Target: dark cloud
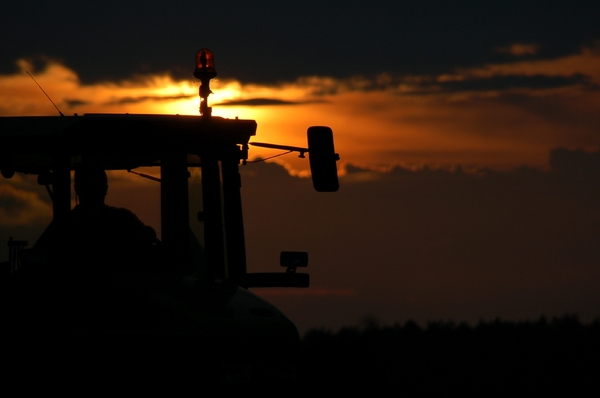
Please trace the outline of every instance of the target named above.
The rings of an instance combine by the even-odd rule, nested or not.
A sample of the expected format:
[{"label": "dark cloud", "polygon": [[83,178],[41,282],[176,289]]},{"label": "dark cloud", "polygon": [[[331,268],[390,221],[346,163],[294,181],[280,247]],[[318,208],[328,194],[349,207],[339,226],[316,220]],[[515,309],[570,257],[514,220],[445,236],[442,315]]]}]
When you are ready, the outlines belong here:
[{"label": "dark cloud", "polygon": [[220,106],[262,106],[285,105],[297,105],[301,103],[299,102],[288,101],[276,99],[262,98],[253,98],[251,99],[235,100],[225,101],[217,104]]},{"label": "dark cloud", "polygon": [[[579,86],[585,90],[598,90],[600,86],[593,82],[593,78],[581,73],[575,73],[567,76],[559,75],[548,75],[539,73],[533,75],[517,74],[499,75],[486,77],[457,75],[452,79],[442,80],[438,76],[430,75],[413,76],[407,77],[387,74],[371,79],[350,79],[338,85],[329,87],[315,88],[312,94],[317,96],[335,94],[342,90],[360,91],[369,92],[373,91],[395,89],[400,86],[407,86],[411,89],[399,92],[398,95],[420,95],[463,92],[496,91],[517,89],[543,90],[564,87]],[[505,96],[518,100],[519,96],[512,93],[506,93]]]},{"label": "dark cloud", "polygon": [[[598,287],[600,280],[600,178],[600,154],[577,150],[557,149],[550,154],[550,171],[522,168],[507,172],[483,170],[478,173],[427,168],[409,170],[399,167],[384,173],[348,164],[338,193],[316,193],[309,178],[293,177],[279,164],[260,162],[241,167],[249,271],[279,271],[280,250],[308,251],[313,293],[295,294],[283,289],[267,296],[298,324],[301,330],[322,326],[333,328],[354,324],[367,314],[372,314],[385,323],[447,319],[474,322],[499,316],[505,319],[537,319],[542,314],[550,316],[577,312],[584,322],[600,315]],[[43,188],[33,184],[4,190],[14,197],[18,192],[24,199],[44,196]],[[32,232],[0,225],[0,239],[35,239]],[[130,182],[111,184],[112,195],[119,196],[118,189],[128,189],[124,195],[139,203]],[[42,222],[34,221],[34,230],[39,233]],[[145,180],[146,189],[158,189]]]},{"label": "dark cloud", "polygon": [[186,95],[180,94],[182,95],[157,96],[147,96],[129,97],[119,98],[119,99],[107,102],[103,105],[121,105],[138,103],[150,101],[168,101],[181,99],[194,98],[196,95]]},{"label": "dark cloud", "polygon": [[581,47],[600,39],[600,25],[596,22],[600,11],[600,2],[530,1],[469,1],[458,4],[432,0],[416,2],[348,1],[342,5],[312,0],[297,2],[264,1],[250,3],[239,0],[202,3],[190,0],[127,2],[112,0],[81,2],[69,0],[56,3],[34,0],[27,2],[3,2],[0,9],[4,22],[0,27],[0,73],[14,72],[14,61],[19,58],[44,55],[65,60],[65,64],[79,73],[85,83],[104,80],[120,80],[135,73],[169,72],[177,77],[191,78],[194,54],[202,46],[215,51],[218,76],[257,82],[291,81],[300,76],[320,75],[344,77],[392,72],[402,74],[438,74],[455,68],[513,61],[514,55],[496,49],[509,47],[516,42],[539,46],[539,51],[528,56],[536,59],[557,57],[578,52]]},{"label": "dark cloud", "polygon": [[594,84],[589,76],[578,73],[570,76],[549,76],[540,74],[532,75],[517,75],[495,76],[487,78],[471,78],[460,81],[445,82],[422,85],[423,91],[415,90],[412,94],[423,94],[429,92],[435,93],[442,92],[484,91],[497,90],[522,89],[531,89],[535,90],[544,89],[549,89],[579,85],[587,89],[592,89],[596,90],[600,88],[597,84]]},{"label": "dark cloud", "polygon": [[600,173],[600,151],[590,153],[582,150],[571,150],[560,148],[551,151],[549,163],[551,171],[565,175],[593,182],[599,181]]},{"label": "dark cloud", "polygon": [[77,99],[65,99],[64,101],[67,105],[68,107],[73,108],[75,107],[89,105],[91,102],[83,100]]},{"label": "dark cloud", "polygon": [[24,210],[28,210],[29,207],[27,202],[23,201],[24,198],[18,195],[19,191],[7,189],[2,189],[0,192],[0,208],[8,214],[17,214],[23,212]]},{"label": "dark cloud", "polygon": [[354,173],[358,173],[371,171],[369,169],[352,164],[346,164],[344,167],[346,173],[350,174]]},{"label": "dark cloud", "polygon": [[437,319],[476,321],[495,318],[522,319],[576,313],[588,320],[600,314],[596,285],[600,280],[600,250],[597,244],[600,237],[600,181],[591,170],[598,170],[597,155],[578,151],[556,150],[563,154],[561,172],[555,167],[549,172],[526,168],[505,172],[486,170],[471,174],[459,168],[452,171],[426,168],[414,171],[399,168],[384,173],[348,165],[339,192],[330,195],[312,192],[309,180],[286,176],[284,169],[268,162],[242,168],[249,266],[254,271],[275,271],[278,250],[308,250],[312,286],[319,289],[351,289],[356,295],[341,297],[317,297],[280,294],[269,298],[303,327],[323,326],[335,328],[354,323],[368,312],[389,323],[414,319],[422,323]]},{"label": "dark cloud", "polygon": [[38,201],[43,204],[51,207],[51,200],[44,186],[40,185],[37,181],[37,175],[27,175],[15,174],[14,176],[8,179],[1,177],[0,180],[1,194],[3,202],[1,207],[6,208],[7,204],[10,203],[14,204],[17,208],[24,208],[24,203],[31,201],[29,200]]},{"label": "dark cloud", "polygon": [[8,258],[8,249],[6,243],[11,236],[16,240],[26,240],[32,245],[50,221],[51,213],[51,204],[47,193],[44,188],[38,185],[35,177],[23,178],[19,175],[15,175],[12,179],[6,179],[0,176],[0,262]]}]

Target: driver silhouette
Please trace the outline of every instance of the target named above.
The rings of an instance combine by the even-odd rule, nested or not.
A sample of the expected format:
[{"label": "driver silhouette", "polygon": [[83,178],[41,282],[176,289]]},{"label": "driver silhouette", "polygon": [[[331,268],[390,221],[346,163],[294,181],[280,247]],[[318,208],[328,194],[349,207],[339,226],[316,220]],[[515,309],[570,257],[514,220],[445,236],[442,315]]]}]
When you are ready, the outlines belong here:
[{"label": "driver silhouette", "polygon": [[80,203],[72,209],[66,222],[62,236],[67,240],[63,242],[56,232],[56,226],[54,221],[41,236],[33,249],[39,252],[44,253],[67,266],[62,268],[68,272],[91,272],[97,275],[111,278],[147,270],[152,262],[154,252],[153,247],[158,242],[153,228],[144,224],[134,213],[127,209],[105,205],[105,199],[108,189],[108,182],[106,173],[102,168],[91,165],[83,165],[76,169],[74,179],[74,188]]}]

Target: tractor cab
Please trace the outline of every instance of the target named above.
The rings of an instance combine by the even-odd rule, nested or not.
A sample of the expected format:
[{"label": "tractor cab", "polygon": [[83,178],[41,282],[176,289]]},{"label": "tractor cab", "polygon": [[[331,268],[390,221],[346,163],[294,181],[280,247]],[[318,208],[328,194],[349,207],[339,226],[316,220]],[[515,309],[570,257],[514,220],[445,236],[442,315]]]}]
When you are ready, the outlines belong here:
[{"label": "tractor cab", "polygon": [[[247,163],[250,139],[256,134],[257,124],[254,120],[226,119],[214,116],[207,104],[211,71],[212,53],[205,49],[199,51],[195,74],[201,81],[201,116],[114,114],[94,114],[48,117],[0,117],[0,171],[5,180],[19,173],[31,175],[51,194],[53,219],[43,237],[51,236],[51,245],[36,244],[25,250],[17,240],[11,242],[11,258],[3,266],[10,269],[6,314],[16,339],[15,356],[33,341],[60,341],[79,355],[82,350],[94,350],[96,356],[110,354],[121,359],[124,352],[135,352],[136,365],[152,363],[163,354],[178,362],[180,355],[198,355],[197,366],[206,377],[223,379],[293,378],[294,354],[300,339],[296,327],[281,311],[247,289],[254,287],[309,287],[309,275],[296,270],[307,265],[308,255],[303,252],[282,252],[280,264],[286,270],[268,273],[247,272],[239,168]],[[106,171],[123,170],[154,180],[160,187],[160,222],[159,239],[142,254],[112,263],[107,256],[111,236],[121,236],[116,230],[101,247],[74,257],[77,230],[73,223],[73,174],[82,167],[92,167]],[[308,153],[315,188],[319,191],[335,191],[339,188],[331,128],[318,126],[308,128],[308,148],[261,143],[257,145]]]}]

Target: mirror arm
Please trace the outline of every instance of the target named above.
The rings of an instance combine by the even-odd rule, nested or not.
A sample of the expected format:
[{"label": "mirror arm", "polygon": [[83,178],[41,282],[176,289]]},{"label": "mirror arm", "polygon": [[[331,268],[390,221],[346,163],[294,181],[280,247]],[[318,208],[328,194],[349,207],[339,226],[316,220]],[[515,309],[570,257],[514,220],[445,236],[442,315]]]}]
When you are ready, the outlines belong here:
[{"label": "mirror arm", "polygon": [[299,158],[305,158],[305,153],[309,152],[309,149],[307,148],[291,146],[275,144],[264,143],[258,142],[251,142],[250,145],[267,148],[274,149],[286,150],[292,152],[298,152],[300,153]]}]

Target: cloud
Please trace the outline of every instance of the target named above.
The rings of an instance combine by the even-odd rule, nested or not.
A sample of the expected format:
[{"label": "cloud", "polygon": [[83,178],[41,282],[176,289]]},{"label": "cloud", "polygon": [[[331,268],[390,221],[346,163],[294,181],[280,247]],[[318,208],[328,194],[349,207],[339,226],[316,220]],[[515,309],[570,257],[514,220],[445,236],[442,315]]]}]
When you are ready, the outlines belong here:
[{"label": "cloud", "polygon": [[589,153],[582,150],[570,150],[563,148],[559,148],[551,151],[549,163],[551,172],[587,180],[594,182],[600,175],[600,151]]},{"label": "cloud", "polygon": [[218,105],[223,106],[262,106],[269,105],[269,106],[276,105],[274,106],[281,105],[295,105],[299,102],[287,101],[278,99],[260,98],[250,98],[252,99],[236,100],[230,100],[219,103]]},{"label": "cloud", "polygon": [[[309,179],[293,176],[280,164],[263,162],[241,166],[248,267],[251,272],[284,272],[279,265],[279,251],[308,251],[310,262],[306,270],[311,276],[311,289],[262,289],[258,291],[298,323],[301,329],[323,326],[334,328],[355,323],[363,314],[372,313],[387,324],[412,319],[425,324],[427,320],[450,319],[474,322],[499,316],[510,319],[528,319],[576,312],[586,321],[600,314],[596,287],[600,279],[600,250],[597,243],[600,238],[600,168],[599,153],[556,147],[548,157],[551,166],[546,171],[525,167],[503,171],[482,168],[475,170],[422,167],[411,169],[398,166],[383,169],[346,163],[338,193],[315,193]],[[51,208],[42,189],[32,179],[16,175],[11,180],[0,180],[0,238],[12,237],[33,241],[38,235],[22,233],[25,223],[45,225]],[[147,223],[155,222],[159,200],[159,184],[125,173],[110,172],[109,204],[131,208]]]},{"label": "cloud", "polygon": [[35,79],[65,115],[73,111],[95,113],[166,113],[162,109],[169,109],[169,104],[179,105],[186,102],[190,104],[189,113],[197,112],[197,104],[193,104],[197,90],[187,81],[175,82],[167,75],[138,76],[134,79],[118,82],[102,82],[91,85],[82,84],[76,72],[55,61],[51,60],[43,65],[43,69],[34,68],[31,62],[24,59],[17,61],[20,72],[13,75],[0,75],[0,85],[3,89],[0,93],[0,115],[55,115],[57,112],[42,92],[25,72],[36,69]]},{"label": "cloud", "polygon": [[600,313],[595,297],[600,274],[600,250],[597,243],[600,238],[600,183],[597,153],[563,149],[552,152],[563,156],[557,167],[544,171],[523,167],[509,171],[420,168],[413,170],[397,167],[384,171],[348,165],[346,174],[340,179],[340,191],[332,195],[314,193],[307,180],[288,176],[283,167],[270,163],[242,168],[244,209],[249,271],[277,272],[279,250],[303,250],[309,253],[310,263],[307,269],[316,292],[355,292],[347,295],[324,294],[318,298],[308,290],[298,293],[285,290],[268,293],[268,298],[302,325],[336,327],[353,323],[364,313],[374,313],[387,324],[413,318],[422,323],[437,319],[450,319],[474,322],[499,316],[510,319],[530,319],[573,312],[590,321]]},{"label": "cloud", "polygon": [[517,43],[513,43],[513,44],[507,47],[501,47],[497,49],[497,52],[504,53],[519,57],[535,55],[539,52],[540,46],[536,44]]},{"label": "cloud", "polygon": [[79,106],[83,106],[88,105],[91,103],[88,101],[77,99],[69,99],[65,98],[64,101],[70,109],[71,108],[75,108]]},{"label": "cloud", "polygon": [[188,95],[181,94],[177,95],[173,95],[155,96],[148,95],[137,97],[126,97],[120,98],[116,100],[112,100],[105,103],[105,105],[122,105],[142,103],[150,102],[155,101],[169,101],[194,98],[196,97],[193,95]]},{"label": "cloud", "polygon": [[[19,186],[19,182],[11,184],[5,179],[0,184],[0,228],[23,226],[34,223],[43,221],[48,219],[51,213],[51,206],[45,201],[41,199],[39,193],[27,189]],[[18,180],[19,177],[12,177]]]},{"label": "cloud", "polygon": [[[66,10],[43,2],[36,3],[36,13],[29,12],[27,5],[16,2],[1,5],[7,23],[0,25],[0,47],[6,60],[0,64],[3,73],[10,68],[10,60],[43,52],[58,55],[79,72],[85,83],[127,79],[133,71],[160,74],[167,70],[183,79],[191,74],[193,56],[199,45],[198,15],[211,15],[202,20],[202,39],[215,53],[219,75],[249,81],[271,82],[291,80],[304,75],[334,76],[343,78],[358,74],[372,75],[385,71],[403,74],[431,74],[444,73],[459,65],[468,67],[489,62],[490,57],[501,60],[514,59],[515,54],[532,53],[532,46],[540,45],[536,55],[523,55],[522,59],[537,57],[556,57],[571,53],[583,44],[598,39],[597,17],[600,7],[596,2],[555,2],[489,1],[484,4],[442,4],[438,1],[425,1],[412,4],[384,1],[375,2],[365,6],[364,2],[349,1],[342,7],[315,1],[291,2],[283,4],[272,2],[251,5],[239,0],[207,4],[183,0],[170,1],[168,9],[157,3],[148,3],[144,9],[145,18],[135,19],[140,10],[136,4],[120,3],[108,7],[92,2]],[[508,52],[497,54],[498,47]]]},{"label": "cloud", "polygon": [[570,76],[576,74],[581,74],[590,77],[594,83],[600,83],[600,48],[597,44],[593,46],[584,47],[577,53],[567,55],[557,58],[534,59],[494,64],[488,64],[482,67],[457,69],[460,75],[485,77],[503,75],[536,75],[540,74],[550,76]]},{"label": "cloud", "polygon": [[483,91],[491,91],[521,89],[542,90],[578,85],[585,89],[598,89],[600,85],[592,83],[590,77],[579,73],[568,76],[549,76],[541,74],[531,75],[512,75],[496,76],[484,78],[473,78],[442,82],[436,85],[437,91],[448,92]]},{"label": "cloud", "polygon": [[[306,128],[313,125],[327,125],[334,129],[336,150],[341,155],[340,170],[346,162],[377,170],[385,170],[398,164],[411,170],[426,165],[451,169],[459,164],[466,169],[485,167],[508,170],[523,164],[540,168],[547,167],[548,152],[555,147],[579,148],[589,151],[600,149],[598,134],[600,99],[600,51],[595,47],[585,47],[578,53],[553,59],[520,58],[513,61],[445,71],[438,75],[395,75],[390,73],[341,79],[325,76],[308,76],[275,84],[246,84],[230,79],[216,79],[210,84],[214,93],[209,98],[215,116],[258,120],[256,141],[306,147]],[[55,62],[50,62],[34,75],[64,113],[145,113],[198,114],[197,82],[175,80],[168,75],[139,75],[134,79],[93,84],[81,84],[76,72]],[[0,112],[4,115],[55,115],[56,111],[30,79],[23,74],[0,76]],[[293,155],[276,158],[291,172],[305,177],[308,173],[308,162]],[[252,147],[249,156],[266,158],[276,154],[273,150]],[[32,66],[25,61],[19,62],[23,70]]]}]

